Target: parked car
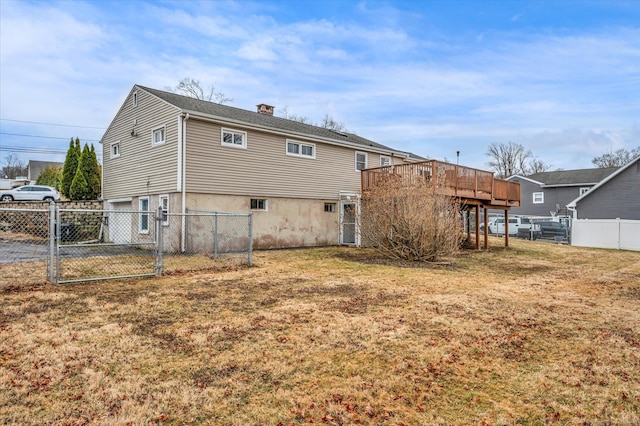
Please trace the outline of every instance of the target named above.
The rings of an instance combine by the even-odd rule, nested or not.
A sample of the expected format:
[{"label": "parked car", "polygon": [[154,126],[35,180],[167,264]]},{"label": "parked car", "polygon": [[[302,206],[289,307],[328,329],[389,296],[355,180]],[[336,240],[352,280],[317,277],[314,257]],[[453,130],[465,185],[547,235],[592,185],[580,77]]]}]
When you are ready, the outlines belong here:
[{"label": "parked car", "polygon": [[[515,217],[509,217],[508,221],[509,231],[509,235],[513,236],[517,235],[520,229],[524,229],[529,230],[531,226],[532,222],[529,217],[513,216]],[[500,235],[504,235],[505,231],[505,225],[503,217],[497,217],[494,222],[489,224],[489,233]]]},{"label": "parked car", "polygon": [[563,224],[559,222],[549,221],[536,222],[540,227],[541,234],[541,238],[547,238],[554,239],[557,237],[561,237],[564,239],[568,239],[570,234],[569,229]]},{"label": "parked car", "polygon": [[48,186],[38,185],[26,185],[9,190],[0,191],[0,201],[6,202],[15,201],[41,201],[54,200],[56,201],[60,199],[60,193],[54,188]]},{"label": "parked car", "polygon": [[517,237],[530,240],[536,240],[542,236],[541,228],[538,223],[531,223],[531,226],[529,228],[523,227],[518,229]]}]

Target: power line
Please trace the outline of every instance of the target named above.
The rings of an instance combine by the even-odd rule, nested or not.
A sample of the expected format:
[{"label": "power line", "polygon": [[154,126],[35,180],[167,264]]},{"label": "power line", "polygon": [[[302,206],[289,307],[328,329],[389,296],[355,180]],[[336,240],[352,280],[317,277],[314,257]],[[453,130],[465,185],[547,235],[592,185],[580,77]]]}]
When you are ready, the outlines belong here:
[{"label": "power line", "polygon": [[[20,137],[41,138],[47,139],[66,140],[70,140],[70,138],[68,137],[54,137],[48,136],[34,135],[18,134],[12,133],[0,132],[1,135],[14,136]],[[82,141],[87,142],[101,142],[98,140],[86,139],[78,138]]]},{"label": "power line", "polygon": [[30,121],[1,118],[0,117],[0,121],[5,121],[23,123],[43,125],[58,126],[62,127],[81,128],[93,129],[106,130],[106,128],[89,126],[63,124],[49,123]]}]

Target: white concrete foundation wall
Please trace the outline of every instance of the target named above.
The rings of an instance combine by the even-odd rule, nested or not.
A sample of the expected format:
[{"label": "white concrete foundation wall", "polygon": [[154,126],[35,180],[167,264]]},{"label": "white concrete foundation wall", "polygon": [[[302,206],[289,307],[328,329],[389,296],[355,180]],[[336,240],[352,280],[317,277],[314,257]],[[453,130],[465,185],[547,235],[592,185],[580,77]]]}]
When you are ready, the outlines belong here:
[{"label": "white concrete foundation wall", "polygon": [[[300,199],[253,196],[255,197],[241,196],[201,194],[187,193],[186,206],[190,210],[213,211],[239,213],[253,213],[253,247],[257,249],[335,245],[339,244],[339,200]],[[250,210],[250,198],[267,199],[267,210]],[[325,203],[336,204],[333,212],[325,212]]]}]

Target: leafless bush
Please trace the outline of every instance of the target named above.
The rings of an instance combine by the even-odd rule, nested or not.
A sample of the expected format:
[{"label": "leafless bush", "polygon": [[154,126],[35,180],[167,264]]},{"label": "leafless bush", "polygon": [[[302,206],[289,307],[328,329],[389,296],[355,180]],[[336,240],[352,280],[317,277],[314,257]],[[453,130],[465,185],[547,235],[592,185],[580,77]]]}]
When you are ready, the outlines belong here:
[{"label": "leafless bush", "polygon": [[377,185],[363,194],[361,217],[361,233],[363,244],[372,246],[385,255],[392,258],[420,261],[435,261],[442,257],[454,254],[460,245],[461,239],[459,216],[459,205],[454,198],[441,194],[437,188],[442,187],[443,179],[427,179],[417,182],[403,182],[390,173],[387,179],[380,180]]}]

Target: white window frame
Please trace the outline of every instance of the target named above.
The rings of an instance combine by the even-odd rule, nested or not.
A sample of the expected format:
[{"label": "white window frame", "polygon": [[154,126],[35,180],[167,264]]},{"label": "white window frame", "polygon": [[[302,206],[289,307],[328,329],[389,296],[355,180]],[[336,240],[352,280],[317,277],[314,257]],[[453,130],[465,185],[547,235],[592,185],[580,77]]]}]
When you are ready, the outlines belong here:
[{"label": "white window frame", "polygon": [[[115,141],[117,142],[112,142],[110,145],[110,158],[112,159],[120,157],[120,141]],[[114,153],[114,148],[116,148],[117,152],[118,153]]]},{"label": "white window frame", "polygon": [[[268,200],[264,198],[251,198],[250,201],[250,210],[253,211],[268,211]],[[257,207],[255,208],[252,207],[253,201],[257,201],[256,202],[257,205],[261,200],[263,203],[264,207],[262,208]]]},{"label": "white window frame", "polygon": [[[166,133],[166,125],[162,125],[160,126],[154,127],[151,132],[151,142],[152,146],[157,146],[162,145],[166,143],[167,134]],[[157,131],[162,130],[163,140],[158,142],[155,141],[155,135]]]},{"label": "white window frame", "polygon": [[[368,153],[359,151],[355,151],[354,161],[355,163],[355,171],[357,172],[361,170],[366,169],[368,164]],[[358,160],[358,156],[359,154],[364,155],[364,167],[360,169],[358,166],[359,161]]]},{"label": "white window frame", "polygon": [[[150,209],[149,197],[139,197],[139,219],[138,223],[139,227],[139,234],[149,234],[150,222],[150,216],[151,218],[149,207]],[[146,230],[143,226],[143,219],[146,215]],[[142,205],[145,200],[147,204],[146,211]]]},{"label": "white window frame", "polygon": [[580,187],[579,191],[579,195],[581,196],[587,193],[590,189],[590,187]]},{"label": "white window frame", "polygon": [[[291,140],[287,139],[285,145],[286,155],[304,158],[312,159],[316,159],[316,145],[312,143],[302,142],[295,140]],[[312,150],[312,155],[302,154],[302,147],[310,147]],[[289,145],[298,145],[298,153],[293,153],[289,151]]]},{"label": "white window frame", "polygon": [[392,160],[390,156],[381,155],[380,158],[380,165],[381,167],[388,166],[392,165]]},{"label": "white window frame", "polygon": [[[164,226],[168,226],[169,224],[169,215],[168,217],[169,209],[169,196],[168,194],[159,195],[158,202],[159,200],[159,207],[163,208],[162,209],[162,225]],[[166,206],[164,205],[164,201],[166,201]]]},{"label": "white window frame", "polygon": [[[237,148],[242,149],[247,149],[247,132],[228,128],[221,128],[221,146]],[[235,140],[235,135],[242,135],[242,144],[230,143],[224,141],[224,133],[228,133],[232,135],[232,140]]]},{"label": "white window frame", "polygon": [[132,105],[134,108],[137,107],[138,103],[138,92],[136,91],[134,91],[132,95]]},{"label": "white window frame", "polygon": [[532,196],[533,197],[532,200],[533,204],[543,204],[544,202],[544,192],[534,192]]}]

